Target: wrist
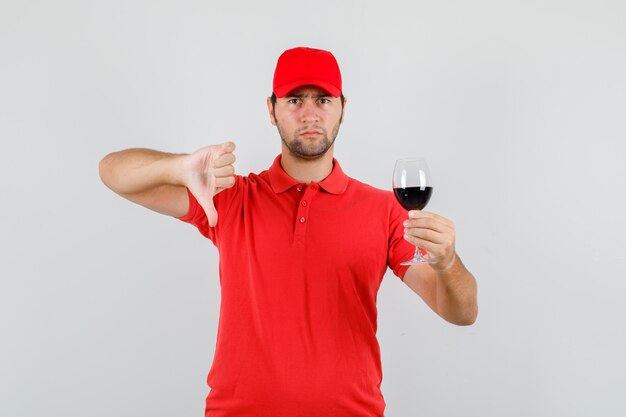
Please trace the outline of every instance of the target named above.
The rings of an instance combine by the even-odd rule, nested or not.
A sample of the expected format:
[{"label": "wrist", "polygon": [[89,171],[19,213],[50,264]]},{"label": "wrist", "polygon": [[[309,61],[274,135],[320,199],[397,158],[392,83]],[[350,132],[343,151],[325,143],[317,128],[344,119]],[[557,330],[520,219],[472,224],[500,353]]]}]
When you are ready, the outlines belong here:
[{"label": "wrist", "polygon": [[186,187],[188,182],[185,173],[186,173],[185,164],[188,154],[170,154],[168,157],[162,160],[166,165],[164,171],[167,177],[166,182],[173,185],[184,186]]},{"label": "wrist", "polygon": [[451,259],[446,262],[438,262],[433,265],[434,269],[440,274],[449,272],[453,269],[457,262],[458,257],[457,256],[455,251],[452,256]]}]

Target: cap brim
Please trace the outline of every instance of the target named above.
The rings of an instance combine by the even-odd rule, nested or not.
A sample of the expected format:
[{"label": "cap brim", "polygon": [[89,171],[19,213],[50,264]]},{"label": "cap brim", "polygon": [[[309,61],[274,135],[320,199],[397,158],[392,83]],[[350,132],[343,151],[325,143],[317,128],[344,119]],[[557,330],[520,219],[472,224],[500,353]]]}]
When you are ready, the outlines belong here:
[{"label": "cap brim", "polygon": [[299,87],[307,85],[313,85],[321,88],[328,92],[331,96],[335,97],[339,97],[341,95],[341,91],[333,85],[324,81],[316,79],[302,79],[297,81],[283,85],[279,87],[274,90],[274,94],[279,98],[287,96],[290,92]]}]

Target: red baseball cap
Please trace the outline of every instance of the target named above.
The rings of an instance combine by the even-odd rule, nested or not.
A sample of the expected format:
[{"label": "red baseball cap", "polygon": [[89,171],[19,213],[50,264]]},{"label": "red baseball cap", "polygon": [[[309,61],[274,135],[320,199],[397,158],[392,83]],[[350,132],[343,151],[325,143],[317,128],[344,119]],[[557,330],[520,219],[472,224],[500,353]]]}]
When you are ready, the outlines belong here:
[{"label": "red baseball cap", "polygon": [[342,93],[342,82],[340,70],[337,61],[331,52],[323,50],[305,47],[298,47],[284,51],[278,59],[274,74],[273,85],[273,92],[278,97],[283,97],[296,88],[305,85],[314,85],[324,89],[332,96],[337,97]]}]

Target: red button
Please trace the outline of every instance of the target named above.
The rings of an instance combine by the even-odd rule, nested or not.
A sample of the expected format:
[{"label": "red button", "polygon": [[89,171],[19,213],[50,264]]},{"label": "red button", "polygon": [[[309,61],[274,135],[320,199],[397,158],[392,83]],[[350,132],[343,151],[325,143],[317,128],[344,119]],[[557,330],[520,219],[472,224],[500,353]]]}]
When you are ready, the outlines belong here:
[{"label": "red button", "polygon": [[302,201],[301,204],[303,206],[307,206],[307,202],[306,201]]},{"label": "red button", "polygon": [[302,217],[298,220],[302,223],[306,222],[305,221],[305,218],[303,217]]},{"label": "red button", "polygon": [[297,186],[297,191],[300,191],[298,192],[302,191],[302,186]]}]

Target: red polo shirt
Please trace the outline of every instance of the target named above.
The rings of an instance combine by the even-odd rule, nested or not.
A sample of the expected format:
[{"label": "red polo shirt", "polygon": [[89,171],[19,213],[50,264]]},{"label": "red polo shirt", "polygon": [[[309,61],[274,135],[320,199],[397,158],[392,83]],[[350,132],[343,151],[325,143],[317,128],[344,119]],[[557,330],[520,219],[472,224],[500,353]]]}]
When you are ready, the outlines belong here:
[{"label": "red polo shirt", "polygon": [[221,305],[216,350],[207,381],[211,389],[206,401],[206,417],[382,417],[385,404],[380,388],[382,373],[379,347],[376,336],[377,322],[376,296],[387,267],[402,278],[407,268],[398,263],[411,258],[415,248],[403,239],[403,222],[408,214],[395,200],[391,191],[380,190],[346,176],[335,159],[332,173],[320,183],[300,184],[282,170],[279,154],[269,170],[246,176],[236,176],[235,185],[213,197],[219,216],[218,224],[212,228],[208,226],[206,215],[191,193],[189,213],[180,220],[193,224],[218,247],[220,258]]}]

